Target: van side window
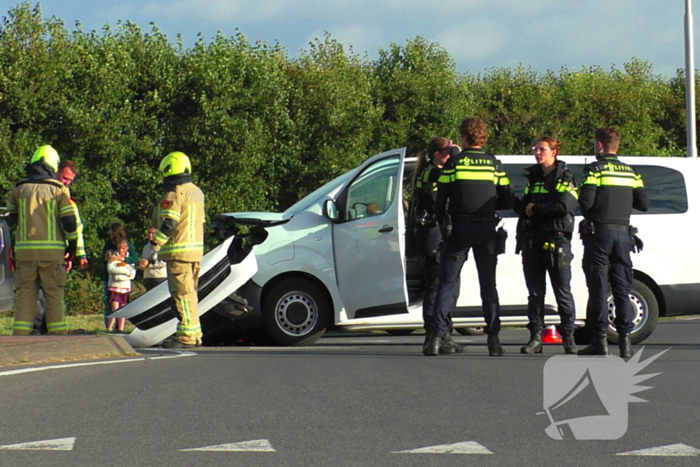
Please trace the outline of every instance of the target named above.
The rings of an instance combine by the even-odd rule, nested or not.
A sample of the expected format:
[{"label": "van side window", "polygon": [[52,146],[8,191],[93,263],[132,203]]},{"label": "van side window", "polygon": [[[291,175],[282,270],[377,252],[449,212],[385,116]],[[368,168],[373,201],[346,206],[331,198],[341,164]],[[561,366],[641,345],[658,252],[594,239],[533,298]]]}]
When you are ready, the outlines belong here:
[{"label": "van side window", "polygon": [[688,209],[688,201],[685,181],[682,173],[674,169],[658,166],[633,166],[638,173],[642,175],[645,187],[650,200],[650,208],[646,213],[642,213],[638,211],[633,211],[633,214],[654,214],[677,213],[685,213]]},{"label": "van side window", "polygon": [[343,220],[347,221],[381,215],[387,211],[394,201],[399,173],[400,158],[396,156],[391,156],[376,162],[362,171],[348,187],[345,196],[343,211]]},{"label": "van side window", "polygon": [[[683,213],[688,211],[688,201],[685,181],[682,173],[674,169],[660,166],[642,165],[634,165],[635,170],[642,175],[645,187],[650,199],[650,208],[645,214],[636,210],[632,213],[636,215],[651,214]],[[526,180],[521,171],[533,164],[504,164],[508,176],[514,187],[515,195],[519,197],[523,195]],[[583,164],[569,164],[568,167],[572,170],[577,186],[580,186],[583,174]],[[500,215],[505,218],[517,216],[513,211],[499,211]],[[576,215],[580,215],[580,211],[577,205]]]}]

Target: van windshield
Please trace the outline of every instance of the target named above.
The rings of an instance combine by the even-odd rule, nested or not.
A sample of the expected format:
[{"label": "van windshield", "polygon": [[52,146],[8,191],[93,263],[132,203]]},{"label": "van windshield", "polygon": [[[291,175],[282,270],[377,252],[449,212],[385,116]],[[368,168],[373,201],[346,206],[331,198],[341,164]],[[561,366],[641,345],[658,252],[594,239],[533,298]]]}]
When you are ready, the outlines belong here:
[{"label": "van windshield", "polygon": [[358,167],[343,174],[322,186],[305,197],[284,211],[284,214],[293,215],[305,209],[323,196],[327,196],[334,192],[347,181],[353,177],[354,177],[358,170]]}]

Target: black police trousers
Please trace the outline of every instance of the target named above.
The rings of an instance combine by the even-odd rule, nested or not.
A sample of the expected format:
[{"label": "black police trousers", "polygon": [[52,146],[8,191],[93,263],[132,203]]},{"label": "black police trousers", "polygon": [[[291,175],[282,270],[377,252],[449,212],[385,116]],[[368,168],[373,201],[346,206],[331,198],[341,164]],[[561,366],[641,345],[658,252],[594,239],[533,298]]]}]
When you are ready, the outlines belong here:
[{"label": "black police trousers", "polygon": [[[570,240],[565,237],[554,238],[537,236],[537,238],[527,239],[522,244],[522,257],[523,271],[528,291],[528,329],[534,332],[544,327],[546,284],[546,276],[548,275],[555,298],[562,331],[566,329],[575,329],[575,305],[570,284],[572,276],[571,269],[571,264],[573,257]],[[551,250],[543,248],[545,244],[553,243],[555,247],[555,254],[552,255]],[[561,248],[561,258],[556,254],[557,250]]]},{"label": "black police trousers", "polygon": [[446,243],[441,255],[438,289],[434,306],[434,314],[431,327],[431,335],[435,337],[443,337],[448,331],[448,324],[447,317],[452,305],[454,289],[459,286],[459,279],[462,268],[470,250],[472,249],[479,279],[483,313],[486,324],[485,333],[489,335],[497,335],[500,330],[500,307],[496,284],[497,255],[495,251],[495,222],[480,222],[478,223],[454,223],[452,229],[452,236]]},{"label": "black police trousers", "polygon": [[596,227],[596,233],[584,235],[584,246],[583,267],[589,294],[587,309],[587,322],[597,336],[605,336],[609,327],[608,310],[608,283],[612,292],[615,307],[615,314],[614,325],[619,333],[630,333],[634,326],[633,321],[634,317],[629,296],[633,280],[631,254],[631,239],[627,231],[609,230]]},{"label": "black police trousers", "polygon": [[[429,334],[432,321],[434,304],[437,292],[437,288],[439,283],[439,267],[440,249],[442,245],[442,235],[439,227],[433,223],[419,227],[416,231],[415,235],[416,251],[418,255],[418,264],[422,268],[424,280],[424,288],[422,305],[424,329]],[[453,302],[450,308],[450,312],[447,317],[448,330],[452,328],[452,323],[451,312],[454,308],[459,295],[460,284],[458,282],[453,292]]]}]

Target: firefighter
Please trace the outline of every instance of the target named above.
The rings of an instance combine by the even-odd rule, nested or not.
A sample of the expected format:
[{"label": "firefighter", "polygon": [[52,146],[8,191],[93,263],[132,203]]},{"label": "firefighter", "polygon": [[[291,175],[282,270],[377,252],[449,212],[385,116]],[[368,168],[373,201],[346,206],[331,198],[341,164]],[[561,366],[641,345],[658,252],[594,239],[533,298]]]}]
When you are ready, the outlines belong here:
[{"label": "firefighter", "polygon": [[515,211],[519,213],[516,253],[521,252],[524,276],[528,290],[528,328],[530,332],[530,340],[520,351],[525,354],[541,353],[545,311],[546,277],[548,274],[557,305],[565,354],[576,354],[574,335],[575,327],[575,307],[570,285],[571,279],[571,263],[573,256],[571,249],[571,240],[574,227],[574,212],[577,200],[577,193],[573,176],[566,163],[557,159],[561,142],[549,136],[538,139],[533,148],[537,164],[527,168],[523,172],[527,182],[522,199],[515,199]]},{"label": "firefighter", "polygon": [[496,209],[512,209],[513,199],[512,187],[500,161],[482,149],[488,138],[488,128],[482,120],[476,117],[470,117],[461,122],[459,128],[463,150],[457,157],[453,157],[447,162],[439,179],[435,209],[437,222],[444,228],[449,201],[449,213],[452,224],[451,234],[445,231],[446,244],[441,252],[440,279],[434,307],[430,341],[425,354],[429,356],[438,355],[441,343],[448,330],[447,317],[451,309],[454,289],[457,285],[461,271],[468,254],[472,249],[478,273],[489,356],[499,356],[504,353],[499,341],[500,321],[500,307],[496,284],[497,255],[504,252],[505,244],[504,231],[496,229]]},{"label": "firefighter", "polygon": [[641,250],[641,243],[629,223],[632,208],[645,212],[649,209],[649,200],[641,176],[631,167],[619,160],[616,155],[621,138],[617,130],[606,126],[595,131],[595,148],[597,161],[585,166],[582,182],[579,192],[579,203],[584,220],[580,228],[584,245],[583,267],[589,294],[587,309],[587,324],[592,328],[592,340],[590,345],[577,353],[581,355],[607,355],[608,306],[608,283],[612,291],[616,314],[614,324],[619,337],[620,357],[629,358],[633,355],[631,346],[630,333],[633,328],[633,315],[629,295],[633,282],[631,252],[635,244]]},{"label": "firefighter", "polygon": [[77,207],[70,200],[69,190],[55,178],[60,158],[56,150],[47,144],[36,150],[27,168],[26,178],[16,183],[12,189],[7,202],[11,222],[17,226],[14,245],[16,265],[15,276],[15,315],[13,327],[13,335],[30,335],[37,313],[37,300],[39,288],[43,289],[46,300],[46,317],[48,333],[63,334],[67,332],[63,303],[66,280],[65,261],[72,261],[76,251],[78,222]]},{"label": "firefighter", "polygon": [[[77,225],[77,238],[75,258],[81,270],[87,269],[88,265],[87,253],[83,236],[83,224],[81,220],[75,200],[70,198],[71,205],[74,207]],[[68,188],[73,182],[77,174],[75,164],[69,160],[61,160],[58,166],[58,170],[56,174],[57,180],[64,184]],[[45,316],[46,304],[46,300],[42,290],[40,291],[38,312],[34,324],[32,335],[48,334]],[[73,265],[73,261],[67,257],[66,266],[66,271],[69,272]]]},{"label": "firefighter", "polygon": [[178,319],[177,329],[174,339],[163,342],[162,347],[180,349],[201,346],[202,333],[197,308],[197,291],[200,266],[203,254],[204,206],[204,193],[192,183],[191,164],[188,156],[181,152],[172,152],[161,160],[159,169],[164,179],[164,193],[159,204],[158,226],[151,244],[159,259],[166,262],[168,285]]}]

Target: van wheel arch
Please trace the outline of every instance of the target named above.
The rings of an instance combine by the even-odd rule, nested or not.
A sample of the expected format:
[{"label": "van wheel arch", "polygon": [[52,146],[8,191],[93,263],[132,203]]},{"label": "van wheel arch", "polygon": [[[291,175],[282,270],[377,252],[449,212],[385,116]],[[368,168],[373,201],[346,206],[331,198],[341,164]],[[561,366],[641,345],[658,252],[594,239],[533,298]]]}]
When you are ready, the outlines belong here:
[{"label": "van wheel arch", "polygon": [[267,284],[264,288],[261,299],[261,308],[264,324],[268,334],[276,344],[286,346],[295,346],[310,345],[319,339],[325,332],[328,327],[333,325],[333,305],[331,297],[324,285],[314,278],[303,275],[284,275]]}]

